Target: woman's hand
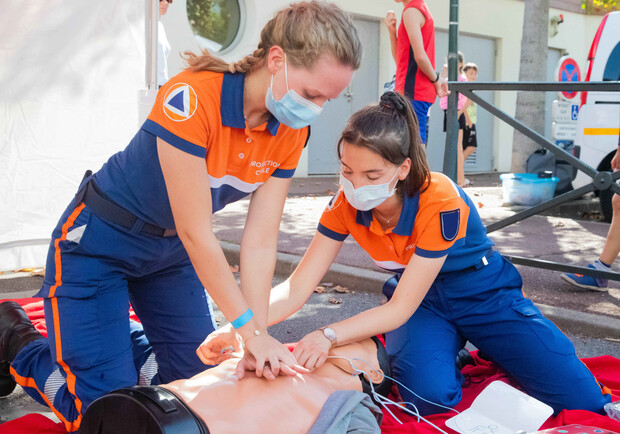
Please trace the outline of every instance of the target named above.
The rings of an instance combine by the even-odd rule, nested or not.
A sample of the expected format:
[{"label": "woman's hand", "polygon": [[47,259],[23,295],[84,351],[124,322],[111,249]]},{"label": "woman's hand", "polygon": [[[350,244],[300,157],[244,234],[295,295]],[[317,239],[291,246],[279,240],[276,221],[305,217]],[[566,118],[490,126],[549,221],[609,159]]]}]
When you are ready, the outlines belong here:
[{"label": "woman's hand", "polygon": [[285,375],[294,376],[298,373],[303,374],[309,373],[310,371],[299,365],[291,352],[282,344],[270,336],[265,331],[257,336],[251,336],[245,340],[245,346],[246,354],[235,370],[240,380],[244,377],[245,371],[254,370],[257,377],[263,376],[270,380],[274,380],[280,374]]},{"label": "woman's hand", "polygon": [[313,370],[321,367],[325,362],[332,345],[331,341],[325,337],[321,331],[317,330],[308,334],[298,343],[293,352],[293,354],[299,364],[310,370]]},{"label": "woman's hand", "polygon": [[241,338],[230,324],[228,324],[212,332],[199,347],[196,352],[201,361],[207,365],[216,365],[232,357],[234,353],[242,353]]}]

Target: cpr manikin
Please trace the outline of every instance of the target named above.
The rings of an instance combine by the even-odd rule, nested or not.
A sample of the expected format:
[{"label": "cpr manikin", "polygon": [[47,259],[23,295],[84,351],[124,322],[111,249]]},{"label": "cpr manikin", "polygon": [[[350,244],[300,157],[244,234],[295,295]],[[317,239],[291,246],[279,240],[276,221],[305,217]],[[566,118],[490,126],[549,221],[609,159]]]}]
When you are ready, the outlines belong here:
[{"label": "cpr manikin", "polygon": [[[248,372],[243,380],[237,380],[234,370],[240,358],[232,358],[189,379],[175,381],[161,386],[135,387],[114,392],[95,401],[85,413],[80,432],[85,434],[94,433],[140,432],[157,433],[272,433],[305,433],[312,427],[324,404],[331,394],[339,390],[355,390],[371,394],[371,389],[384,396],[390,392],[391,382],[383,374],[389,375],[387,357],[384,347],[378,340],[367,339],[360,342],[333,348],[326,364],[309,374],[292,376],[278,376],[275,381],[269,381]],[[364,374],[358,375],[358,371],[364,371],[369,378],[364,378]]]}]

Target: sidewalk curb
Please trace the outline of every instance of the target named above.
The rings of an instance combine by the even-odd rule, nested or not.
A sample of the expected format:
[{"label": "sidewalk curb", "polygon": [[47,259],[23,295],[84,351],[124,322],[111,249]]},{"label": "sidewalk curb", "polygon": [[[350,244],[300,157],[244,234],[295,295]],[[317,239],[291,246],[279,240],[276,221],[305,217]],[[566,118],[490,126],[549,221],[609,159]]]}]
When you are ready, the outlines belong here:
[{"label": "sidewalk curb", "polygon": [[[612,317],[583,312],[547,305],[535,303],[544,315],[558,326],[563,331],[595,338],[617,337],[620,329],[620,320]],[[361,291],[380,294],[384,283],[392,274],[386,273],[340,264],[334,263],[330,268],[322,280],[331,282]],[[275,270],[276,275],[289,276],[303,257],[297,255],[278,252]],[[240,256],[240,245],[233,243],[223,241],[219,242],[230,264],[239,264]]]}]

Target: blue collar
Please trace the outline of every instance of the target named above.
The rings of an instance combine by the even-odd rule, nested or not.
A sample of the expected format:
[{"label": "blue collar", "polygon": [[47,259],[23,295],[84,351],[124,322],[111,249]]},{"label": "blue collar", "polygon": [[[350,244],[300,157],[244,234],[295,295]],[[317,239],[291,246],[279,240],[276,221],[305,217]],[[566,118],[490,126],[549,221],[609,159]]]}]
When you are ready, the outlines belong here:
[{"label": "blue collar", "polygon": [[[244,112],[243,111],[243,104],[245,73],[225,73],[223,77],[221,96],[221,109],[220,109],[222,124],[228,127],[244,129],[246,128]],[[271,113],[267,125],[267,129],[274,137],[277,133],[280,123]]]},{"label": "blue collar", "polygon": [[[410,236],[412,233],[419,205],[419,192],[412,197],[405,195],[404,196],[401,214],[398,223],[392,232],[398,235],[406,236]],[[356,214],[356,223],[369,228],[373,218],[372,210],[366,211],[360,211],[358,210]]]}]

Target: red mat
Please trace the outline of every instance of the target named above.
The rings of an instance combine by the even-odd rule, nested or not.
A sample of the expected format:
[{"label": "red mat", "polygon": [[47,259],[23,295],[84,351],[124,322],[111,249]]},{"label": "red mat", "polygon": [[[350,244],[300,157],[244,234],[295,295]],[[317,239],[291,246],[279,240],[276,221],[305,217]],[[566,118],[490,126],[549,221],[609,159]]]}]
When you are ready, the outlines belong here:
[{"label": "red mat", "polygon": [[[463,390],[463,398],[455,410],[462,411],[469,407],[477,395],[492,382],[498,380],[510,383],[506,375],[493,364],[478,357],[476,353],[472,353],[476,364],[467,366],[461,371],[469,379],[469,383]],[[565,410],[557,416],[549,418],[540,430],[572,424],[580,424],[609,430],[620,433],[620,422],[616,422],[605,416],[582,410]],[[0,425],[0,434],[27,434],[50,433],[65,433],[63,423],[55,423],[46,417],[39,414],[30,414]],[[620,400],[620,360],[610,356],[582,359],[598,380],[612,391],[612,401]],[[390,405],[390,409],[404,424],[400,424],[389,414],[384,410],[384,420],[381,428],[383,433],[397,434],[402,433],[438,433],[433,427],[423,422],[416,422],[415,418]],[[14,300],[21,304],[39,332],[47,336],[42,300],[38,299],[27,298]],[[444,431],[451,433],[455,432],[445,426],[445,421],[455,414],[451,412],[425,417]],[[137,320],[132,311],[131,319]]]}]

